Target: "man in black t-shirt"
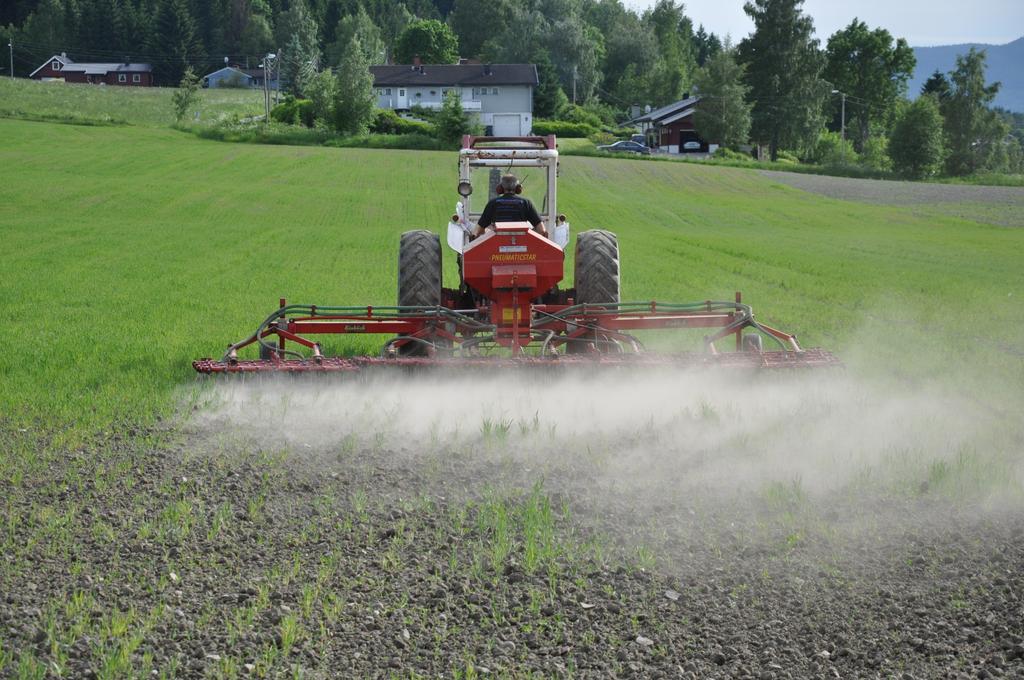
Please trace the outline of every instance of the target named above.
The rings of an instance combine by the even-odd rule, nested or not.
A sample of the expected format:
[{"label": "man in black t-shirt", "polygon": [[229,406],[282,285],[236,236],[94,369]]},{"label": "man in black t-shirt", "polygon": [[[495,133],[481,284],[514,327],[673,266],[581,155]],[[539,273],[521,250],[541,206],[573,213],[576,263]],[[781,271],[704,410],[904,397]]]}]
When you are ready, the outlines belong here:
[{"label": "man in black t-shirt", "polygon": [[498,195],[487,203],[474,232],[474,237],[481,235],[488,228],[499,222],[521,222],[526,221],[533,225],[534,230],[547,238],[548,232],[541,218],[530,200],[518,195],[521,190],[521,186],[514,175],[507,174],[502,176],[497,188]]}]

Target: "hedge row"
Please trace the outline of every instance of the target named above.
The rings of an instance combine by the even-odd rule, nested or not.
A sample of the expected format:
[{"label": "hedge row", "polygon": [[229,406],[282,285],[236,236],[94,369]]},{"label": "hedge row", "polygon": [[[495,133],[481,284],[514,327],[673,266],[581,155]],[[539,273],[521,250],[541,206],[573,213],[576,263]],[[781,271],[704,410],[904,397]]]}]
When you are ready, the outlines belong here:
[{"label": "hedge row", "polygon": [[433,135],[435,131],[433,125],[425,122],[408,120],[397,115],[392,109],[379,109],[369,127],[371,133],[380,134],[405,135]]},{"label": "hedge row", "polygon": [[552,134],[559,137],[568,138],[585,138],[600,131],[593,126],[588,124],[549,120],[535,119],[533,123],[533,134],[542,136]]}]

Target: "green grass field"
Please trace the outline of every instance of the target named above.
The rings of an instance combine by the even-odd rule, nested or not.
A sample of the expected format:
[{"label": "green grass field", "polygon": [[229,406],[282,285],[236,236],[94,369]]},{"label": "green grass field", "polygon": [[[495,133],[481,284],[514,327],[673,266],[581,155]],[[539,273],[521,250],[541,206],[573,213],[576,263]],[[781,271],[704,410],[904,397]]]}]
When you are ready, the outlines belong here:
[{"label": "green grass field", "polygon": [[[167,129],[88,127],[5,120],[0,122],[0,163],[10,171],[0,187],[0,210],[6,266],[0,285],[8,327],[0,368],[4,376],[0,411],[13,426],[85,437],[116,423],[145,423],[174,409],[176,388],[192,384],[191,359],[215,354],[253,328],[283,295],[292,301],[322,304],[392,304],[395,294],[398,234],[413,227],[442,228],[454,202],[454,156],[450,153],[256,146],[215,143]],[[559,203],[576,230],[602,227],[618,232],[622,254],[624,299],[679,301],[729,298],[740,289],[761,320],[798,333],[804,345],[830,347],[855,363],[879,362],[901,375],[921,378],[966,368],[982,377],[998,374],[1012,386],[1024,385],[1024,325],[1016,303],[1024,297],[1024,231],[914,213],[908,209],[835,201],[781,186],[747,170],[579,157],[563,159]],[[365,337],[335,350],[374,351],[377,343]],[[455,278],[453,259],[446,254],[449,283]]]},{"label": "green grass field", "polygon": [[[113,87],[55,82],[41,82],[23,79],[0,78],[0,118],[31,118],[97,124],[126,124],[142,126],[168,126],[175,122],[172,100],[173,88]],[[188,121],[202,125],[212,124],[227,117],[263,115],[263,91],[244,89],[205,89],[200,91],[199,118]]]}]

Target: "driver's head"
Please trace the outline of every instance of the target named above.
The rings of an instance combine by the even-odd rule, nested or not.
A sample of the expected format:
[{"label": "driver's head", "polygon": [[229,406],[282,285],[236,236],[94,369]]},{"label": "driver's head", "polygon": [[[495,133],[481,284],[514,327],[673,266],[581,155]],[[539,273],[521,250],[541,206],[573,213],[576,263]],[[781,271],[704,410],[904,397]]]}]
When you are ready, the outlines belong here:
[{"label": "driver's head", "polygon": [[519,182],[516,176],[512,174],[503,174],[500,179],[499,186],[502,193],[509,194],[515,193],[518,186],[519,186]]}]

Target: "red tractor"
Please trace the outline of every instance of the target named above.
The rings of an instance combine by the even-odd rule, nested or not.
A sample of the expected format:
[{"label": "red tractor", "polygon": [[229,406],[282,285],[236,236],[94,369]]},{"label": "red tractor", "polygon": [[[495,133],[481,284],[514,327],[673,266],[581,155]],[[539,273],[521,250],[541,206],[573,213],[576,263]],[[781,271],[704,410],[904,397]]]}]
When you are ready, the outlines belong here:
[{"label": "red tractor", "polygon": [[[592,364],[710,364],[769,368],[839,364],[831,352],[801,348],[794,336],[759,323],[737,293],[734,300],[686,303],[624,302],[620,300],[619,255],[616,235],[602,230],[585,231],[576,236],[574,288],[558,288],[564,277],[565,252],[571,238],[569,221],[557,209],[558,154],[554,137],[495,138],[466,136],[460,152],[459,200],[447,230],[447,242],[459,259],[460,282],[457,288],[442,287],[442,250],[439,235],[422,229],[402,234],[399,249],[398,304],[393,307],[329,307],[281,303],[248,338],[229,346],[223,357],[192,362],[199,373],[240,373],[264,371],[357,371],[370,366],[436,366]],[[494,196],[502,172],[515,172],[549,231],[544,237],[527,222],[499,222],[475,239],[471,238],[486,202]],[[646,354],[636,331],[691,328],[712,329],[704,338],[705,353]],[[314,334],[389,334],[379,357],[325,357]],[[240,359],[239,351],[255,344],[259,358]],[[716,343],[731,338],[732,351],[720,351]],[[779,347],[767,352],[762,345],[765,338]]]}]

